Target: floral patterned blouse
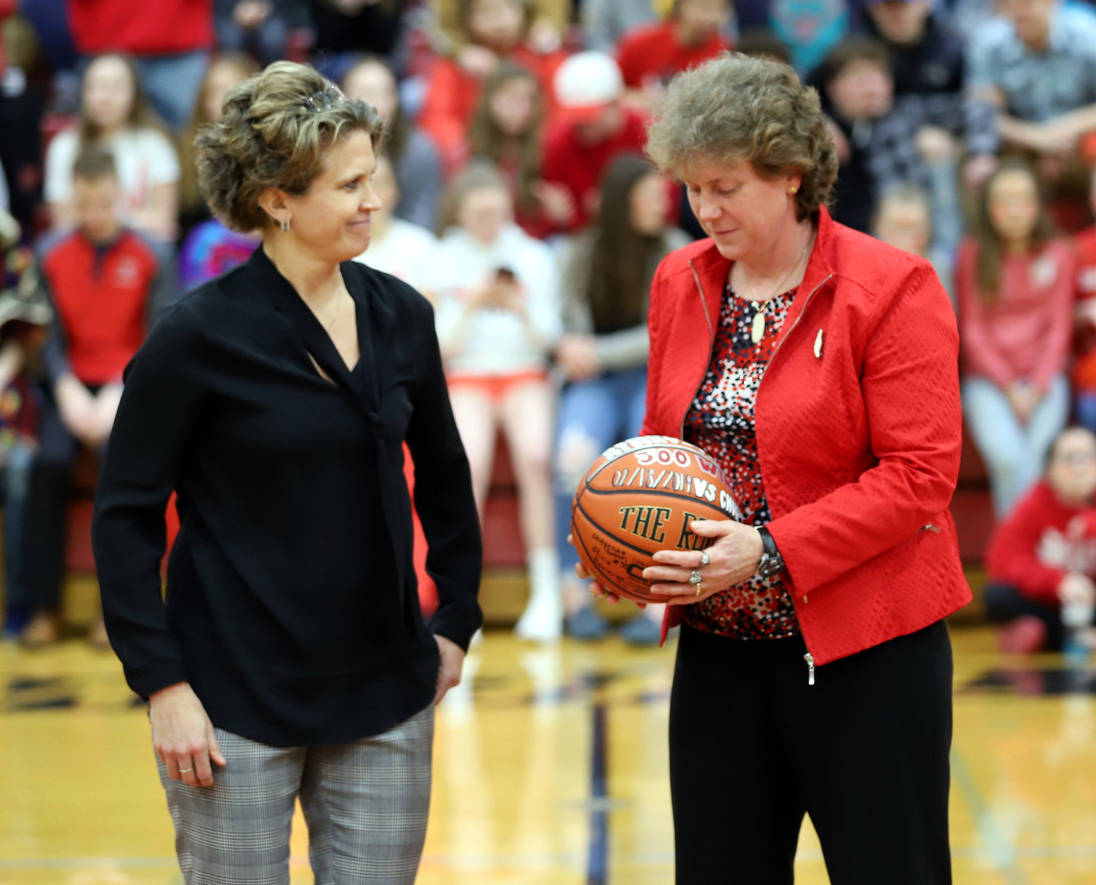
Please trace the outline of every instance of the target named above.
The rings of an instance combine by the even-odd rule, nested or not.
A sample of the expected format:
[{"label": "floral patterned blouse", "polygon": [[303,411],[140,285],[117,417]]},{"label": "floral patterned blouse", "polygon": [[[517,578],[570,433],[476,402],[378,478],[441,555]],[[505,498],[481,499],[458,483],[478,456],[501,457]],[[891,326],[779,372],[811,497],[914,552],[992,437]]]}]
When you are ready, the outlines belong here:
[{"label": "floral patterned blouse", "polygon": [[[685,418],[684,439],[704,449],[721,464],[745,524],[761,525],[772,519],[763,485],[755,431],[755,403],[758,390],[795,294],[795,288],[762,303],[737,297],[727,281],[709,367]],[[755,574],[740,584],[686,607],[683,621],[696,629],[741,639],[785,638],[800,633],[792,601],[782,574],[767,579]],[[763,330],[758,314],[764,318]]]}]

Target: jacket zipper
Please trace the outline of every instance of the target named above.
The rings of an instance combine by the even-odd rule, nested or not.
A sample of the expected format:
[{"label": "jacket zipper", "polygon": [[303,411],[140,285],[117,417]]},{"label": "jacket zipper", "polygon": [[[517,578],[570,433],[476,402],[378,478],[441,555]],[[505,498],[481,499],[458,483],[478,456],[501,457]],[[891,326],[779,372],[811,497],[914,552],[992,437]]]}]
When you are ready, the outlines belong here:
[{"label": "jacket zipper", "polygon": [[[791,327],[787,332],[782,335],[763,371],[758,383],[758,393],[769,368],[787,339],[795,330],[805,314],[812,299],[819,289],[831,279],[833,275],[829,274],[812,289],[808,294],[802,308]],[[808,651],[804,656],[808,671],[808,686],[815,686],[815,661],[812,653]]]}]

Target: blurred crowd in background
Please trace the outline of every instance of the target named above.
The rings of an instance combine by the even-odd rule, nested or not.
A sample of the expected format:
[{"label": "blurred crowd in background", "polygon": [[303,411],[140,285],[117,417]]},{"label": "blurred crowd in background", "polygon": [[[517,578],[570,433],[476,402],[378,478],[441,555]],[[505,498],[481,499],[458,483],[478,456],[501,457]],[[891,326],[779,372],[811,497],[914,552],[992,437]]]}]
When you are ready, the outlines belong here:
[{"label": "blurred crowd in background", "polygon": [[[1090,623],[1096,565],[1096,521],[1087,518],[1096,484],[1096,437],[1079,430],[1046,455],[1067,424],[1096,430],[1096,246],[1092,183],[1096,154],[1096,5],[1079,0],[144,0],[0,0],[0,245],[3,251],[0,333],[0,464],[4,492],[5,632],[35,647],[58,637],[67,510],[75,472],[107,444],[123,373],[160,306],[247,259],[259,238],[213,219],[195,183],[193,135],[219,116],[225,92],[270,61],[285,58],[311,64],[387,120],[387,146],[373,183],[385,206],[374,214],[372,243],[360,260],[407,280],[433,301],[452,397],[482,512],[500,437],[508,448],[530,581],[529,604],[515,629],[529,639],[598,638],[610,629],[573,576],[574,553],[566,542],[570,496],[584,470],[607,444],[638,433],[644,411],[647,291],[656,266],[666,253],[703,234],[679,183],[660,177],[643,157],[646,124],[672,76],[729,49],[784,60],[818,90],[841,159],[834,218],[930,260],[951,295],[961,328],[964,420],[985,467],[995,517],[1014,534],[991,564],[989,613],[1006,624],[1002,640],[1026,651],[1062,642],[1055,629],[1063,603],[1087,599]],[[657,642],[659,613],[652,608],[623,625],[626,640]],[[1057,500],[1058,508],[1032,505],[1033,495]]]}]

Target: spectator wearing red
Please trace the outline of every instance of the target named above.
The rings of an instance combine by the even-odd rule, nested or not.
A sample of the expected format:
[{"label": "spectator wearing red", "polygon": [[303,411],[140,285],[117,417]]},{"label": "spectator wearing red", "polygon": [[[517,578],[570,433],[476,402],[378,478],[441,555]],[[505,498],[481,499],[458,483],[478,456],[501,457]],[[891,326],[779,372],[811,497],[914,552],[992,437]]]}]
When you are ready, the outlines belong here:
[{"label": "spectator wearing red", "polygon": [[998,636],[1002,649],[1012,652],[1033,652],[1045,648],[1055,650],[1062,648],[1061,607],[1071,601],[1081,601],[1091,607],[1096,596],[1096,475],[1096,436],[1088,429],[1074,426],[1064,429],[1051,444],[1044,478],[1031,488],[992,535],[986,556],[989,583],[984,592],[987,615],[991,621],[1007,623]]},{"label": "spectator wearing red", "polygon": [[[45,384],[38,450],[32,466],[24,525],[26,589],[33,616],[22,636],[27,645],[38,645],[56,639],[63,569],[69,474],[79,447],[98,452],[108,439],[121,395],[123,370],[143,341],[157,302],[164,300],[166,279],[152,246],[123,224],[120,206],[122,193],[112,154],[99,148],[86,148],[77,158],[73,170],[76,229],[43,246],[40,259],[43,280],[53,302],[54,328],[43,349]],[[100,621],[91,637],[98,644],[106,641]]]},{"label": "spectator wearing red", "polygon": [[68,16],[76,48],[82,56],[92,56],[110,52],[125,52],[135,58],[141,71],[142,85],[150,97],[158,113],[175,132],[181,131],[190,116],[214,41],[213,0],[142,0],[138,10],[132,0],[67,0]]},{"label": "spectator wearing red", "polygon": [[496,67],[500,59],[507,58],[534,72],[542,84],[551,112],[553,76],[567,55],[561,50],[541,51],[529,41],[530,7],[520,0],[460,0],[458,7],[459,26],[467,42],[452,58],[438,58],[430,72],[425,101],[419,119],[420,124],[440,145],[448,170],[453,171],[467,156],[466,134],[477,104],[484,80]]},{"label": "spectator wearing red", "polygon": [[540,197],[553,233],[570,233],[580,230],[596,212],[600,181],[605,170],[614,158],[625,153],[643,153],[646,140],[646,115],[622,103],[623,81],[619,67],[612,57],[603,53],[588,51],[573,55],[561,66],[554,80],[555,94],[559,105],[558,120],[549,126],[545,142]]},{"label": "spectator wearing red", "polygon": [[731,47],[731,42],[721,33],[731,14],[730,0],[675,0],[667,20],[637,27],[623,36],[617,45],[617,58],[627,90],[636,92],[641,100],[649,101],[656,97],[675,74],[699,65]]}]

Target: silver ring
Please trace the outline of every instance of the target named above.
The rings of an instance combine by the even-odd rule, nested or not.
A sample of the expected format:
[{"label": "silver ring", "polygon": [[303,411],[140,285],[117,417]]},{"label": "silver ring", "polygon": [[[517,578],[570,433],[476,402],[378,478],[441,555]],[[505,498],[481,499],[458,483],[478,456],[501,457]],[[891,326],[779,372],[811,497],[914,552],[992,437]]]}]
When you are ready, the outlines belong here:
[{"label": "silver ring", "polygon": [[693,585],[698,585],[702,582],[702,577],[699,569],[692,569],[689,579],[689,583]]},{"label": "silver ring", "polygon": [[710,565],[710,558],[706,551],[701,551],[701,559],[700,566],[703,567]]}]

